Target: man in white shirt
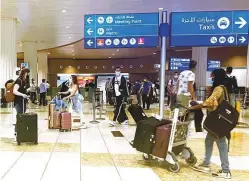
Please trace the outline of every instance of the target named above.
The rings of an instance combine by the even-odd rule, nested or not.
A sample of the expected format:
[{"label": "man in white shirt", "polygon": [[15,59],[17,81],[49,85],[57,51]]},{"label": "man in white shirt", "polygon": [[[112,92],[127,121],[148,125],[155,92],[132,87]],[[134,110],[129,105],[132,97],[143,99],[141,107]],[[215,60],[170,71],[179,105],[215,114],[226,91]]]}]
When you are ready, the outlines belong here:
[{"label": "man in white shirt", "polygon": [[129,95],[129,93],[126,79],[125,77],[121,75],[121,69],[120,67],[116,67],[115,70],[115,75],[112,80],[112,86],[114,89],[114,94],[116,101],[115,109],[114,112],[114,116],[113,120],[110,124],[114,126],[115,125],[117,121],[121,124],[126,125],[124,124],[128,124],[128,118],[125,111],[124,107],[124,103]]},{"label": "man in white shirt", "polygon": [[194,89],[195,77],[195,73],[194,73],[197,63],[196,61],[192,60],[191,59],[189,66],[189,70],[186,70],[180,73],[178,80],[178,86],[177,101],[181,104],[186,107],[189,107],[189,100],[196,100],[195,92]]}]

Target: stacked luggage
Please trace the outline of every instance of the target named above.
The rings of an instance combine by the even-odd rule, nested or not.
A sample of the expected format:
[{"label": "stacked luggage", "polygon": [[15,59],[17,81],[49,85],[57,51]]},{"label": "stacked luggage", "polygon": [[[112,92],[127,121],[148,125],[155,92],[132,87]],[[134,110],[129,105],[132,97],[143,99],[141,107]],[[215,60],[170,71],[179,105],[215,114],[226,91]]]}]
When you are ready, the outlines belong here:
[{"label": "stacked luggage", "polygon": [[159,120],[153,117],[147,117],[140,106],[136,105],[131,105],[128,109],[137,124],[137,127],[134,140],[132,145],[137,150],[143,153],[143,157],[145,160],[149,160],[153,158],[157,158],[162,160],[166,162],[169,170],[173,172],[177,172],[180,170],[180,166],[177,160],[176,156],[181,155],[186,161],[190,165],[194,165],[198,162],[192,151],[189,147],[186,147],[187,140],[188,128],[189,124],[193,118],[193,115],[189,113],[184,115],[184,122],[178,121],[179,117],[179,110],[177,107],[174,112],[174,116],[173,120],[167,120],[165,119]]},{"label": "stacked luggage", "polygon": [[59,129],[61,131],[71,131],[72,129],[72,122],[71,113],[64,110],[63,111],[61,107],[59,111],[56,110],[56,105],[54,103],[50,103],[49,106],[48,124],[48,128],[51,129]]}]

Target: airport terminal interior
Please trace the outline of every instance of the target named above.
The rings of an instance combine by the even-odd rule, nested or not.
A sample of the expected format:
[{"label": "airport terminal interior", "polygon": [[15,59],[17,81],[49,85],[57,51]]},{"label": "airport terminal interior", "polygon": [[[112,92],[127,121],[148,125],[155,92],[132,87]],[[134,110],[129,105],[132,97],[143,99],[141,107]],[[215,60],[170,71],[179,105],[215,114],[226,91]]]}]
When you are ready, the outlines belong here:
[{"label": "airport terminal interior", "polygon": [[[249,16],[249,2],[245,0],[212,0],[206,1],[184,0],[125,0],[1,0],[1,44],[0,73],[0,177],[2,181],[106,181],[211,181],[222,180],[249,181],[249,50],[248,46]],[[215,85],[217,72],[224,73],[225,86],[232,80],[232,92],[229,92],[229,107],[237,117],[233,128],[229,130],[230,138],[224,140],[225,148],[221,149],[221,137],[215,138],[210,164],[211,171],[202,170],[208,135],[214,134],[207,125],[209,115],[214,112],[203,106],[197,111],[191,112],[191,108],[184,108],[182,98],[187,99],[187,106],[207,104],[210,96],[216,90]],[[234,121],[234,117],[225,117],[220,113],[216,121],[224,120],[228,122]],[[224,150],[228,150],[229,170],[220,170],[228,165],[224,159]],[[217,108],[221,102],[215,99],[213,106]],[[141,112],[143,119],[137,121],[136,116]],[[132,113],[131,107],[140,108]],[[158,152],[163,153],[162,157],[158,156]],[[226,114],[232,114],[226,108]],[[151,147],[146,152],[144,147]],[[224,90],[231,91],[227,86]],[[26,113],[22,112],[26,107]]]}]

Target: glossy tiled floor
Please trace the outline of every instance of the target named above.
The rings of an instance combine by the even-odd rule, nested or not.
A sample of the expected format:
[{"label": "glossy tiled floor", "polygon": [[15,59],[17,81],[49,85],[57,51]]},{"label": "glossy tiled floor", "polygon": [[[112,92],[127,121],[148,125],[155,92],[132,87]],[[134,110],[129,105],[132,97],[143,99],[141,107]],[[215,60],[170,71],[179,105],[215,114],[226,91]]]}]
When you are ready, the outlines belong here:
[{"label": "glossy tiled floor", "polygon": [[[108,121],[112,116],[112,107],[107,107],[104,115],[105,119],[98,124],[91,124],[89,129],[62,133],[57,130],[51,130],[47,129],[47,108],[40,108],[32,109],[32,111],[37,112],[39,120],[39,145],[25,144],[17,146],[13,139],[13,128],[12,124],[14,119],[11,109],[1,109],[0,120],[1,127],[0,134],[1,139],[0,144],[0,178],[4,181],[15,181],[19,180],[32,181],[53,181],[55,180],[66,181],[70,180],[75,181],[97,181],[101,180],[116,181],[135,181],[139,180],[148,181],[168,181],[177,180],[175,181],[186,180],[194,181],[203,180],[216,180],[209,175],[197,172],[192,169],[182,160],[180,161],[181,169],[177,174],[169,172],[163,162],[145,162],[142,158],[141,154],[130,146],[129,141],[133,139],[136,128],[134,122],[130,118],[130,126],[124,126],[118,125],[115,127],[109,127]],[[241,181],[249,180],[249,128],[242,127],[237,128],[233,131],[230,149],[230,163],[233,176],[232,180]],[[204,154],[204,143],[205,133],[196,133],[191,129],[188,144],[193,150],[200,162]],[[217,148],[215,148],[212,160],[212,167],[214,171],[219,169],[220,162]],[[92,120],[93,118],[91,114],[90,105],[85,102],[84,107],[85,119]],[[120,131],[124,137],[114,137],[111,131]],[[158,111],[155,105],[152,110],[146,112],[150,115]],[[249,118],[243,118],[242,122],[249,122]],[[246,111],[244,115],[248,115]]]}]

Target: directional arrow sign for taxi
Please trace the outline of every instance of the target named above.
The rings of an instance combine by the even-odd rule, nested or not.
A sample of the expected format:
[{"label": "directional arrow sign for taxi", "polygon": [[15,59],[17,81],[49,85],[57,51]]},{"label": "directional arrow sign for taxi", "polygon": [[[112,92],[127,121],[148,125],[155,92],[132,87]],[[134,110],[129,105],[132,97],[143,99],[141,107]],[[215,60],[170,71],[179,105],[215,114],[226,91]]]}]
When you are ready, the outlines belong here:
[{"label": "directional arrow sign for taxi", "polygon": [[245,46],[248,44],[249,18],[249,10],[241,10],[237,11],[220,11],[186,12],[171,12],[170,22],[171,26],[170,45],[172,47],[178,47],[189,46],[193,47],[204,46]]},{"label": "directional arrow sign for taxi", "polygon": [[239,28],[243,28],[247,23],[247,22],[243,17],[239,17],[239,20],[241,21],[235,21],[235,24],[240,25]]}]

